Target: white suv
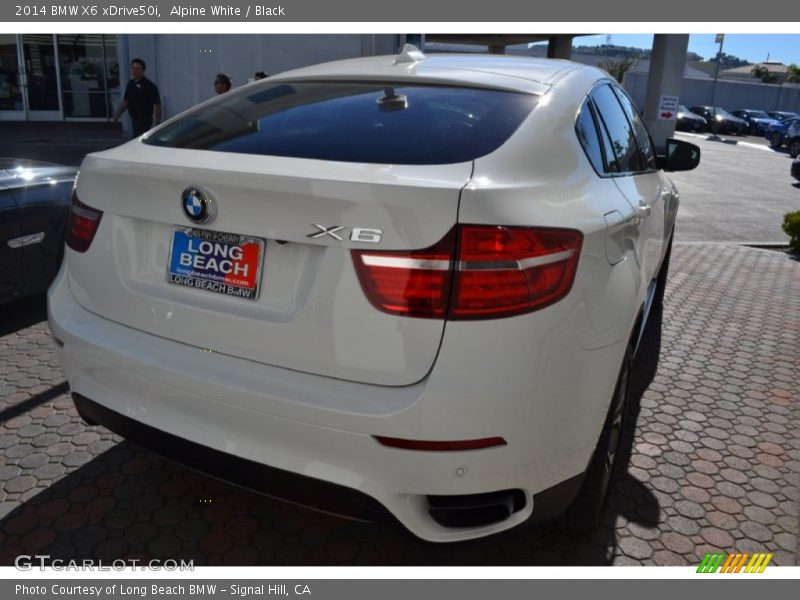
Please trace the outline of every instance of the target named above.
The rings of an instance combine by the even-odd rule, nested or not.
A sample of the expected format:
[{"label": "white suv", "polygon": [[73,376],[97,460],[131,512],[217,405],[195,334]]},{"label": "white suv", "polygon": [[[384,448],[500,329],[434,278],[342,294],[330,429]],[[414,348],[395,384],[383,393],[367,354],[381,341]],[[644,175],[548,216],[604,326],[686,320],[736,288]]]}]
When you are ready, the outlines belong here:
[{"label": "white suv", "polygon": [[248,85],[196,107],[123,146],[86,157],[73,196],[66,260],[49,294],[50,323],[77,408],[84,417],[193,467],[288,500],[360,518],[391,514],[418,537],[443,542],[485,536],[534,519],[552,518],[574,501],[572,515],[596,523],[606,495],[627,397],[631,360],[650,307],[663,294],[678,195],[660,169],[692,169],[700,159],[697,147],[670,139],[668,156],[657,158],[641,119],[626,93],[601,70],[563,61],[495,56],[427,56],[408,46],[401,55],[343,61],[297,70]]}]

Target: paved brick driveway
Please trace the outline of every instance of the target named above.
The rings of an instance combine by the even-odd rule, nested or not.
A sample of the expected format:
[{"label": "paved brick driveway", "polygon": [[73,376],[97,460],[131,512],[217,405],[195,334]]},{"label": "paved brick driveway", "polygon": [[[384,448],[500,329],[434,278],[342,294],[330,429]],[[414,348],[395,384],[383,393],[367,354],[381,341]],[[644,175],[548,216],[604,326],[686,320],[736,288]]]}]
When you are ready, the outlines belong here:
[{"label": "paved brick driveway", "polygon": [[48,554],[55,558],[193,558],[196,565],[305,564],[382,565],[697,564],[707,551],[774,552],[774,565],[798,565],[800,487],[800,264],[783,253],[719,244],[676,244],[663,319],[649,328],[637,365],[623,464],[616,477],[604,526],[590,537],[570,537],[556,524],[518,529],[483,540],[449,545],[433,545],[417,540],[398,527],[354,523],[284,505],[190,472],[96,427],[84,427],[71,404],[49,338],[41,301],[4,309],[0,333],[0,565],[12,564],[18,554]]}]

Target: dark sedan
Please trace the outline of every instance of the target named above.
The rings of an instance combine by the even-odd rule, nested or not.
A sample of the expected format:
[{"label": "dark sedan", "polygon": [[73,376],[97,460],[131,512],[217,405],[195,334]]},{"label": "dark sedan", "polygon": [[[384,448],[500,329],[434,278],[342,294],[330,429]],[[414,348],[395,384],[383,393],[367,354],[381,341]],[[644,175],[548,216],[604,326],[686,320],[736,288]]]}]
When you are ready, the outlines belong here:
[{"label": "dark sedan", "polygon": [[45,291],[52,281],[60,265],[62,256],[73,182],[76,174],[76,168],[53,164],[5,158],[0,158],[0,304],[16,299]]},{"label": "dark sedan", "polygon": [[706,119],[699,115],[692,112],[683,105],[679,105],[677,114],[676,129],[682,131],[693,131],[702,132],[707,130],[707,123]]},{"label": "dark sedan", "polygon": [[708,123],[708,131],[715,133],[728,133],[736,135],[745,135],[749,127],[747,122],[729,113],[724,109],[720,107],[708,106],[695,106],[690,108],[691,112],[699,115],[705,118]]},{"label": "dark sedan", "polygon": [[765,111],[750,109],[741,109],[732,111],[733,115],[746,121],[748,125],[748,133],[755,135],[763,135],[768,127],[779,122],[779,121],[771,117]]}]

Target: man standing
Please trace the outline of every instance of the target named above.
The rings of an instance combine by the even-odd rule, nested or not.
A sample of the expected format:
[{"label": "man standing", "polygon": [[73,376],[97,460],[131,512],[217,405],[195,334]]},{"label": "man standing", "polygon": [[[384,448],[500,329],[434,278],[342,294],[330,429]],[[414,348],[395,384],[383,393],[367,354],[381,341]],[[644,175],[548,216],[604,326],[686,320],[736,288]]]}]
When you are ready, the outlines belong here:
[{"label": "man standing", "polygon": [[118,121],[125,111],[129,109],[133,130],[133,136],[137,137],[150,129],[153,125],[157,125],[161,119],[161,107],[158,89],[154,83],[145,77],[146,64],[141,58],[134,58],[131,62],[131,72],[132,78],[128,83],[122,100],[114,115],[114,121]]}]

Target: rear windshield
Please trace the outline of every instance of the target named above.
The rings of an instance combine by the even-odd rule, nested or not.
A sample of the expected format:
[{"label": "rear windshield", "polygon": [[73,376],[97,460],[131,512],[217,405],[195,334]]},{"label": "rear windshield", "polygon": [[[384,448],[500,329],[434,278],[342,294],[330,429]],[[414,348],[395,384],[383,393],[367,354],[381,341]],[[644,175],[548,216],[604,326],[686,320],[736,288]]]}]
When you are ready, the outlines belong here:
[{"label": "rear windshield", "polygon": [[305,82],[297,83],[260,84],[227,94],[219,101],[195,110],[146,138],[145,144],[168,147],[349,162],[393,164],[442,164],[469,161],[494,151],[511,136],[535,105],[536,96],[515,92],[447,86],[425,86],[391,83]]}]

